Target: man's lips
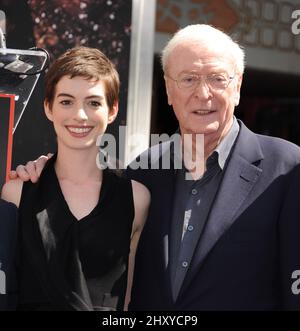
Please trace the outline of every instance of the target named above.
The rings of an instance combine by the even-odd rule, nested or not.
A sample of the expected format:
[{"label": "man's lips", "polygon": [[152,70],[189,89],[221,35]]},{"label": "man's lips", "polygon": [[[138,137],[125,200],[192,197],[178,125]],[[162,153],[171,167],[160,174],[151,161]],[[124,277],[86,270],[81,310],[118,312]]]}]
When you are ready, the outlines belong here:
[{"label": "man's lips", "polygon": [[202,109],[204,110],[200,109],[202,110],[196,110],[192,112],[193,114],[200,115],[204,116],[205,115],[211,114],[217,111],[213,110],[208,110]]}]

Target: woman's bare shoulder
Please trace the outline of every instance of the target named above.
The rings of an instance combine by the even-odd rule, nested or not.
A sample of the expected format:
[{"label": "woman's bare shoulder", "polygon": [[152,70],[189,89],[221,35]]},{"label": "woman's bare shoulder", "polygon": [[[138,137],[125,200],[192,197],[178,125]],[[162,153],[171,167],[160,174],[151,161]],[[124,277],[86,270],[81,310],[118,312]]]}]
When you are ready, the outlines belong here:
[{"label": "woman's bare shoulder", "polygon": [[19,206],[22,190],[23,185],[23,181],[21,179],[17,178],[9,181],[5,183],[2,189],[1,194],[1,198],[9,202],[10,202],[14,203],[18,208]]}]

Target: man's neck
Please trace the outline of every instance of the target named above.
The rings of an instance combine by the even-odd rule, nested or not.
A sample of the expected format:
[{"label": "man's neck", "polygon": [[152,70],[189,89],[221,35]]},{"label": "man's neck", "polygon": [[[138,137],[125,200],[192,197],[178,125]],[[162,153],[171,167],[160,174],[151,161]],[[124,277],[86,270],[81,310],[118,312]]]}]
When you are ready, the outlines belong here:
[{"label": "man's neck", "polygon": [[190,173],[194,180],[202,177],[206,169],[206,162],[208,158],[213,152],[221,142],[228,133],[233,123],[233,118],[232,121],[221,130],[217,132],[210,134],[197,134],[193,133],[190,135],[182,135],[183,143],[183,160],[186,168]]},{"label": "man's neck", "polygon": [[204,153],[205,163],[207,159],[219,145],[229,132],[233,124],[233,118],[226,126],[217,132],[213,134],[208,134],[204,136]]}]

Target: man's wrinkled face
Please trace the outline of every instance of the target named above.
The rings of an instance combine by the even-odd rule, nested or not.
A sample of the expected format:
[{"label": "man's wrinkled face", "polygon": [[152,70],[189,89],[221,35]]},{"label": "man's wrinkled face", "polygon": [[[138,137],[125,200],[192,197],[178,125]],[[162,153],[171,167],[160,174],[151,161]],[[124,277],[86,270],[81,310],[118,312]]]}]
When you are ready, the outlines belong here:
[{"label": "man's wrinkled face", "polygon": [[[166,86],[169,104],[173,107],[176,116],[179,122],[180,129],[182,134],[189,133],[197,133],[204,134],[206,139],[211,139],[220,141],[228,131],[232,124],[234,109],[239,103],[242,75],[238,74],[235,69],[235,65],[232,58],[226,54],[226,50],[217,50],[215,45],[205,46],[189,41],[183,44],[176,46],[170,54],[167,60],[167,66],[165,76]],[[194,78],[196,82],[192,87],[188,87],[189,83]],[[173,79],[183,82],[182,86],[178,86],[178,82]],[[217,84],[223,80],[226,80],[224,84]]]}]

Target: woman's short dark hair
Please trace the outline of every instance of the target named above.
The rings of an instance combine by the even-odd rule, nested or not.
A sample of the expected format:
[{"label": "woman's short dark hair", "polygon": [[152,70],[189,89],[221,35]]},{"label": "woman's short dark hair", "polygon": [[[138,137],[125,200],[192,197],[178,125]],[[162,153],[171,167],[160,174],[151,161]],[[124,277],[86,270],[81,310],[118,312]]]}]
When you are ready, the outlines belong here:
[{"label": "woman's short dark hair", "polygon": [[113,64],[101,51],[95,48],[85,47],[76,47],[67,51],[58,58],[50,67],[45,77],[45,101],[49,103],[51,108],[55,94],[56,86],[60,79],[64,76],[68,76],[71,78],[79,76],[91,80],[99,81],[100,80],[104,83],[105,89],[106,101],[110,110],[118,99],[120,82],[118,73]]}]

